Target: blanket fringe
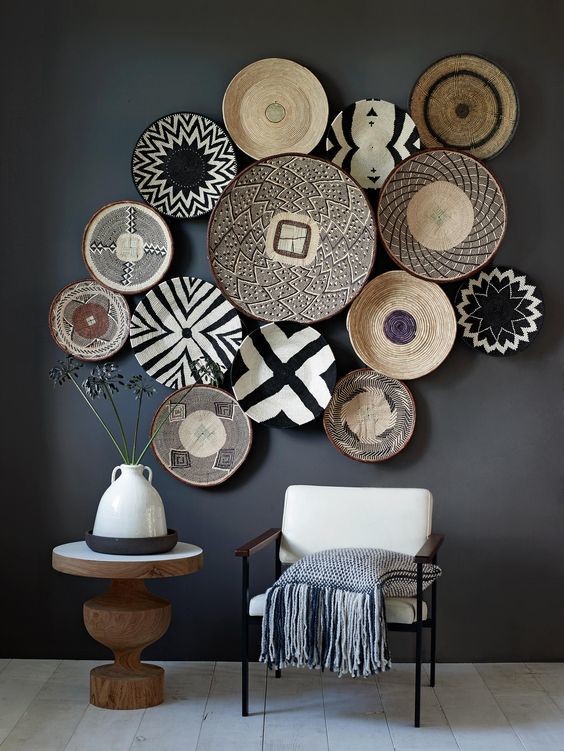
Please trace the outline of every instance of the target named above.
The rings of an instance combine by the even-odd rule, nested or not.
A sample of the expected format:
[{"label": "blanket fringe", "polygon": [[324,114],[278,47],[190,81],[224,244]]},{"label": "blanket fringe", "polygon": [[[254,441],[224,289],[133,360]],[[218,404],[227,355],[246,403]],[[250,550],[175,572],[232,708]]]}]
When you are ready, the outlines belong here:
[{"label": "blanket fringe", "polygon": [[368,594],[337,589],[315,587],[301,582],[280,587],[275,586],[268,590],[262,632],[262,644],[260,660],[270,667],[279,669],[291,666],[327,669],[340,675],[349,674],[354,677],[367,676],[387,670],[392,666],[388,652],[384,597],[380,586]]}]

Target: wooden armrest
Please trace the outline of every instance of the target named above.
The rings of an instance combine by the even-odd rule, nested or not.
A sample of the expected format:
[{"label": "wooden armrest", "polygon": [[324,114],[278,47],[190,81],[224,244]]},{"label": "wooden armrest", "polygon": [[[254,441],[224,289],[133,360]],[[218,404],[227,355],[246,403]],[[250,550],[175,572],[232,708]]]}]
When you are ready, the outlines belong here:
[{"label": "wooden armrest", "polygon": [[258,551],[265,547],[272,542],[278,539],[281,535],[281,528],[271,528],[235,550],[235,556],[242,557],[248,557]]},{"label": "wooden armrest", "polygon": [[444,539],[444,535],[440,534],[431,534],[421,548],[414,557],[415,563],[424,563],[431,562],[435,556]]}]

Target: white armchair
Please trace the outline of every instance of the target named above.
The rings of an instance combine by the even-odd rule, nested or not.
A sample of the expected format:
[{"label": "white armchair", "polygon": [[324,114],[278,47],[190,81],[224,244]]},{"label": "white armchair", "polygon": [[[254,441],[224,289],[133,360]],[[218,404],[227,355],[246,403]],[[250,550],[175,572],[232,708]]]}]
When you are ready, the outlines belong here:
[{"label": "white armchair", "polygon": [[333,548],[363,547],[382,548],[412,555],[417,565],[417,596],[412,598],[386,598],[386,619],[389,630],[413,631],[416,637],[415,704],[415,726],[420,727],[421,664],[422,660],[422,632],[424,628],[430,629],[430,686],[435,685],[436,631],[436,583],[432,584],[430,608],[423,599],[422,563],[436,562],[437,551],[443,540],[443,535],[432,534],[432,495],[425,489],[390,488],[329,487],[296,485],[288,487],[285,498],[282,527],[271,529],[237,549],[234,555],[241,557],[243,565],[242,608],[242,715],[248,716],[248,641],[250,623],[260,623],[264,612],[265,593],[249,597],[249,559],[252,554],[274,542],[276,546],[276,578],[280,576],[282,564],[291,564],[308,554]]}]

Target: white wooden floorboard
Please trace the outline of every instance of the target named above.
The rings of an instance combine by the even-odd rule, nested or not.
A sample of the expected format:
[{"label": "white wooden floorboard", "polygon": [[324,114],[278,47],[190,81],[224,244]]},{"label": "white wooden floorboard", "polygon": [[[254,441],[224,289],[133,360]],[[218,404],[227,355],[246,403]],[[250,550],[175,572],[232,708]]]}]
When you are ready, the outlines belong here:
[{"label": "white wooden floorboard", "polygon": [[329,751],[376,751],[393,751],[393,745],[381,700],[376,678],[352,678],[348,676],[339,677],[332,672],[324,672],[322,676],[322,686]]},{"label": "white wooden floorboard", "polygon": [[437,673],[435,692],[461,751],[523,751],[524,746],[506,718],[493,695],[473,665],[441,665]]},{"label": "white wooden floorboard", "polygon": [[87,708],[89,703],[89,670],[100,663],[92,661],[68,661],[60,662],[55,670],[41,688],[34,699],[14,727],[2,745],[2,750],[17,751],[58,751],[65,748]]},{"label": "white wooden floorboard", "polygon": [[14,659],[9,662],[0,673],[0,744],[4,741],[37,695],[45,683],[53,673],[59,664],[60,660],[22,660]]},{"label": "white wooden floorboard", "polygon": [[564,710],[564,663],[528,663],[527,666],[538,682],[553,700],[561,710]]},{"label": "white wooden floorboard", "polygon": [[428,672],[425,665],[422,676],[421,707],[421,728],[415,728],[413,724],[414,718],[414,665],[399,664],[394,666],[392,670],[378,677],[378,683],[383,705],[394,747],[397,751],[416,751],[420,749],[439,751],[450,751],[459,747],[433,689],[428,686]]},{"label": "white wooden floorboard", "polygon": [[492,693],[473,664],[442,664],[437,668],[435,692],[459,746],[462,751],[523,751],[523,745],[500,708]]},{"label": "white wooden floorboard", "polygon": [[538,678],[538,673],[534,672],[527,663],[500,663],[498,664],[479,664],[475,666],[492,692],[497,702],[527,751],[564,751],[564,713],[544,689]]},{"label": "white wooden floorboard", "polygon": [[[251,717],[240,717],[240,663],[165,663],[165,702],[158,707],[134,711],[105,711],[89,705],[89,671],[97,661],[12,660],[0,666],[0,751],[232,751],[263,751],[368,751],[403,751],[457,749],[464,751],[564,751],[564,664],[544,663],[514,664],[438,665],[436,688],[422,687],[422,729],[413,728],[413,665],[395,665],[390,672],[368,679],[353,679],[305,669],[286,669],[280,681],[259,664],[251,664]],[[429,680],[425,665],[424,682]]]},{"label": "white wooden floorboard", "polygon": [[9,658],[0,658],[0,673],[11,661],[11,659]]},{"label": "white wooden floorboard", "polygon": [[[214,667],[214,662],[177,662],[175,663],[158,663],[165,668],[165,700],[163,704],[146,710],[137,731],[131,747],[132,751],[195,751],[197,744],[205,708],[210,690]],[[233,713],[237,710],[236,701],[234,696]]]},{"label": "white wooden floorboard", "polygon": [[67,699],[63,701],[36,698],[24,713],[0,747],[2,751],[62,751],[66,747],[87,709],[88,704]]},{"label": "white wooden floorboard", "polygon": [[129,751],[135,737],[145,710],[107,710],[89,705],[64,751],[111,751]]},{"label": "white wooden floorboard", "polygon": [[494,691],[496,699],[527,751],[564,751],[564,714],[544,691],[538,692],[525,693],[515,691]]},{"label": "white wooden floorboard", "polygon": [[306,668],[289,668],[282,671],[282,678],[276,679],[272,670],[268,674],[264,723],[264,751],[328,751],[328,742],[320,671]]},{"label": "white wooden floorboard", "polygon": [[486,684],[492,691],[511,691],[534,692],[543,690],[536,677],[531,671],[526,663],[476,663],[475,667]]},{"label": "white wooden floorboard", "polygon": [[249,717],[243,718],[241,714],[241,668],[240,663],[218,662],[215,667],[209,697],[205,708],[196,751],[220,751],[224,749],[234,749],[236,744],[246,751],[258,751],[262,750],[264,701],[266,677],[264,666],[253,662],[250,667]]}]

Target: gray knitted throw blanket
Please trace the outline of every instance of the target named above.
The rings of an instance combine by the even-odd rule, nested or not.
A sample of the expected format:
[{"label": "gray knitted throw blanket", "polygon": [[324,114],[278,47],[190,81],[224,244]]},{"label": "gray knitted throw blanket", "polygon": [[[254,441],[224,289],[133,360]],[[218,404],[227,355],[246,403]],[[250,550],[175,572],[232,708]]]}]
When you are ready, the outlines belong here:
[{"label": "gray knitted throw blanket", "polygon": [[[290,566],[267,592],[262,628],[262,644],[260,660],[270,667],[305,666],[331,670],[341,675],[347,673],[355,677],[371,675],[389,669],[391,665],[388,648],[384,597],[412,597],[416,595],[416,565],[412,556],[381,549],[348,548],[328,550],[306,556]],[[432,564],[423,564],[423,588],[429,586],[441,573],[440,567]]]}]

